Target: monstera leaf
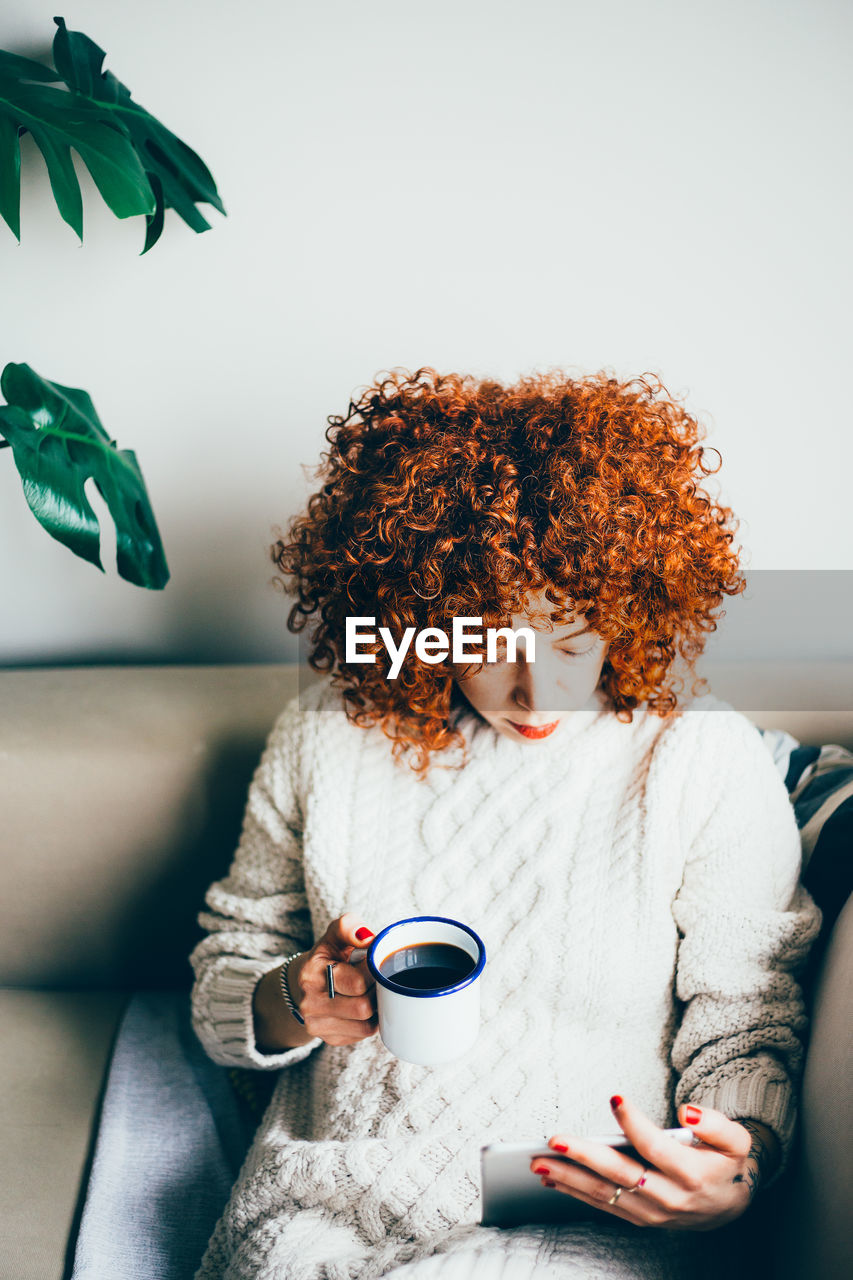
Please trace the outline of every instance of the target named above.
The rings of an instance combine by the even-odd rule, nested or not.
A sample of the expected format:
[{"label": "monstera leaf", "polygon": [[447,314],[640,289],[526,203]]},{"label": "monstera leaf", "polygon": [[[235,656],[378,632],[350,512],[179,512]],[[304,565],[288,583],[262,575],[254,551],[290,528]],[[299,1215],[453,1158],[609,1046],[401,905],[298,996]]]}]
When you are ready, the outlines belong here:
[{"label": "monstera leaf", "polygon": [[90,476],[109,509],[117,531],[117,566],[120,576],[136,585],[154,589],[163,588],[170,577],[160,538],[136,455],[130,450],[118,450],[102,426],[87,392],[42,379],[28,364],[9,363],[0,377],[0,389],[9,404],[0,406],[0,433],[10,445],[23,485],[26,500],[37,519],[52,536],[103,571],[100,556],[100,525],[83,489]]},{"label": "monstera leaf", "polygon": [[[210,226],[195,205],[202,201],[225,213],[212,175],[196,153],[130,97],[130,90],[111,73],[101,71],[105,52],[85,34],[68,30],[62,17],[56,18],[58,28],[53,45],[55,71],[29,59],[0,50],[0,214],[20,240],[20,134],[28,130],[45,158],[49,179],[61,215],[82,240],[83,216],[80,189],[71,156],[72,148],[80,155],[108,206],[120,219],[142,213],[147,217],[143,254],[160,238],[166,208],[173,208],[194,231],[205,231]],[[68,89],[52,88],[49,82],[63,80]]]}]

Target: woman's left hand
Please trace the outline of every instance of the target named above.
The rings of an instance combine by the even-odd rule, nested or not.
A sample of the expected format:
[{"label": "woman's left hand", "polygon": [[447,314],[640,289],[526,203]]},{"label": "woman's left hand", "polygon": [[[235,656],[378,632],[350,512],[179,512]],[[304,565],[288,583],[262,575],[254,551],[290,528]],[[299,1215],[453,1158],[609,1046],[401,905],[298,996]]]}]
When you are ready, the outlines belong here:
[{"label": "woman's left hand", "polygon": [[620,1126],[644,1163],[607,1145],[558,1134],[549,1140],[549,1148],[578,1164],[536,1157],[530,1169],[556,1190],[636,1225],[700,1231],[714,1229],[741,1215],[748,1206],[762,1177],[767,1177],[778,1159],[778,1142],[767,1126],[751,1120],[734,1121],[717,1110],[682,1104],[678,1111],[679,1124],[693,1128],[700,1145],[687,1146],[668,1137],[635,1106],[617,1096],[611,1099],[611,1106]]}]

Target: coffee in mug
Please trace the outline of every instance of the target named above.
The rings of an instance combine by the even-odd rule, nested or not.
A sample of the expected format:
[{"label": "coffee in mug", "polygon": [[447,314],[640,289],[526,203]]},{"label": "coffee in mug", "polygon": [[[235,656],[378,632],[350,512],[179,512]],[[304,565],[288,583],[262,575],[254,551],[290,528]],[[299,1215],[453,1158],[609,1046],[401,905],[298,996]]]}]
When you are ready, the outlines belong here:
[{"label": "coffee in mug", "polygon": [[468,952],[453,944],[440,942],[423,942],[401,947],[387,956],[379,966],[382,975],[403,988],[418,990],[436,990],[455,986],[470,974],[476,966],[476,960]]},{"label": "coffee in mug", "polygon": [[423,916],[400,920],[380,930],[370,944],[366,955],[368,969],[375,981],[380,1038],[388,1050],[403,1060],[423,1066],[440,1064],[462,1056],[475,1044],[479,1031],[480,1001],[480,978],[487,959],[483,942],[469,925],[444,917]]}]

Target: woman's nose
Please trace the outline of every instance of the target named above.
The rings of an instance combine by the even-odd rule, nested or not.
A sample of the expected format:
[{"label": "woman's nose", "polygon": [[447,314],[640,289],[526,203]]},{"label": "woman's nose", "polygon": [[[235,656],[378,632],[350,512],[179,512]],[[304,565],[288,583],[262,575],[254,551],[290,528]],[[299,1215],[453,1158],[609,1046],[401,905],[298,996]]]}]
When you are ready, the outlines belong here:
[{"label": "woman's nose", "polygon": [[556,709],[560,701],[561,689],[559,681],[554,678],[553,674],[548,672],[544,663],[537,668],[537,664],[528,662],[525,655],[521,655],[515,666],[515,679],[513,691],[513,701],[525,711],[534,714],[538,711]]}]

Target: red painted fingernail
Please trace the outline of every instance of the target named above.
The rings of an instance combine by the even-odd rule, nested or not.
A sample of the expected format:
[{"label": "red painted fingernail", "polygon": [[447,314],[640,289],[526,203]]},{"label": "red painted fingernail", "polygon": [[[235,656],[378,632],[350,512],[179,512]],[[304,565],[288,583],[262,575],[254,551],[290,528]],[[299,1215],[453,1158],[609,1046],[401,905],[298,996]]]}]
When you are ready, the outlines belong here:
[{"label": "red painted fingernail", "polygon": [[568,1146],[564,1144],[553,1142],[551,1145],[553,1149],[562,1153],[568,1153]]},{"label": "red painted fingernail", "polygon": [[372,931],[365,927],[361,927],[356,931],[355,936],[360,941],[368,938],[374,936]]},{"label": "red painted fingernail", "polygon": [[534,1168],[533,1172],[538,1175],[546,1175],[550,1174],[550,1169],[544,1166],[538,1166]]},{"label": "red painted fingernail", "polygon": [[623,1104],[623,1100],[622,1096],[618,1095],[613,1095],[610,1099],[610,1105],[613,1110],[615,1110]]},{"label": "red painted fingernail", "polygon": [[688,1105],[685,1110],[685,1119],[687,1124],[697,1124],[700,1122],[702,1115],[701,1109],[692,1105]]}]

